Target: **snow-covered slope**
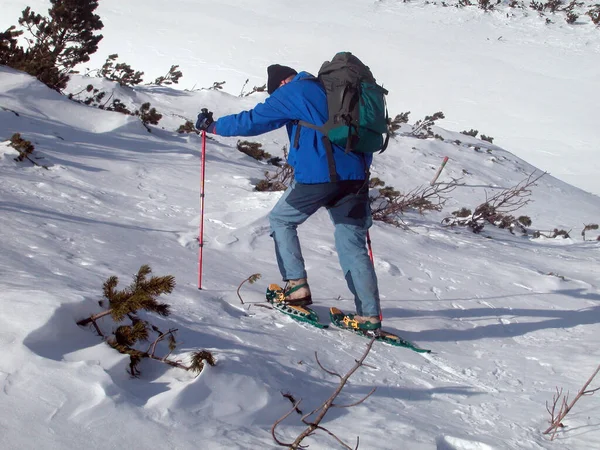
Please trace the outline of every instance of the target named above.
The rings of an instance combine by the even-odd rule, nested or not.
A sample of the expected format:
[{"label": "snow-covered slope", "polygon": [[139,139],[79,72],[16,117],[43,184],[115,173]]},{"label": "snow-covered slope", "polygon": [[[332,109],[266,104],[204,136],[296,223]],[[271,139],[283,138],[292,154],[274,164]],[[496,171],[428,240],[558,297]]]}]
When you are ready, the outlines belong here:
[{"label": "snow-covered slope", "polygon": [[[376,161],[372,173],[403,192],[428,184],[444,156],[451,158],[439,181],[462,180],[441,213],[406,214],[407,231],[377,222],[371,231],[386,327],[435,351],[430,356],[377,344],[343,392],[341,403],[355,402],[376,386],[377,392],[358,407],[331,410],[323,425],[350,444],[360,434],[360,449],[587,449],[600,447],[596,396],[585,396],[570,413],[555,443],[540,434],[548,426],[545,405],[558,387],[575,393],[599,363],[600,242],[580,239],[582,226],[600,221],[600,158],[596,156],[600,33],[583,14],[575,25],[567,25],[561,15],[547,15],[554,23],[529,11],[502,6],[489,14],[475,8],[442,7],[424,2],[339,0],[290,2],[101,0],[98,11],[105,25],[99,50],[82,70],[98,68],[112,52],[152,80],[177,63],[184,74],[178,90],[158,87],[122,88],[98,78],[74,77],[68,91],[77,93],[89,83],[114,94],[132,109],[148,101],[164,116],[149,134],[138,119],[74,103],[23,74],[0,66],[0,406],[0,449],[102,448],[253,449],[276,448],[269,429],[292,405],[281,393],[291,392],[307,413],[328,397],[338,383],[316,365],[315,350],[324,366],[345,373],[364,350],[367,341],[337,332],[307,328],[264,308],[241,306],[235,290],[251,274],[261,272],[262,280],[241,290],[245,302],[262,301],[267,283],[279,281],[266,216],[281,194],[255,192],[252,187],[269,167],[235,151],[236,138],[208,140],[203,290],[197,290],[200,138],[173,132],[205,106],[218,116],[253,107],[265,94],[237,97],[246,79],[249,86],[264,84],[267,64],[282,63],[313,72],[337,51],[350,50],[363,59],[389,91],[390,114],[411,111],[410,123],[441,110],[446,116],[435,129],[446,141],[398,137]],[[107,346],[90,329],[77,327],[74,322],[99,310],[103,281],[115,274],[124,288],[142,264],[149,264],[156,275],[174,274],[178,287],[163,300],[173,306],[170,318],[145,316],[162,329],[178,328],[176,356],[186,362],[192,350],[208,348],[218,361],[198,376],[155,362],[144,362],[140,379],[127,375],[128,359]],[[530,216],[535,230],[571,229],[572,239],[531,239],[488,227],[480,234],[439,226],[442,219],[461,207],[474,208],[489,196],[547,170],[532,191],[531,203],[518,212]],[[325,318],[330,305],[350,310],[353,304],[339,270],[328,215],[321,211],[299,229],[318,312]],[[34,143],[39,160],[48,170],[13,161],[17,153],[4,143],[15,131]],[[50,5],[46,0],[3,0],[0,30],[14,24],[25,6],[44,14]],[[282,439],[289,442],[304,429],[295,412],[277,428]],[[280,131],[256,138],[273,155],[281,155],[286,135]],[[334,439],[320,433],[306,440],[312,450],[337,448]],[[458,133],[473,128],[494,138],[494,145]],[[197,90],[225,80],[225,92]],[[113,325],[100,321],[106,332]]]},{"label": "snow-covered slope", "polygon": [[[118,53],[121,60],[146,73],[147,81],[163,75],[172,64],[178,64],[184,75],[180,85],[187,89],[213,86],[214,81],[226,81],[225,89],[237,95],[247,78],[250,86],[264,84],[267,64],[279,63],[314,72],[337,51],[349,50],[362,57],[389,91],[390,114],[411,111],[413,121],[442,110],[446,116],[443,126],[458,131],[474,129],[494,138],[496,143],[563,180],[600,195],[600,159],[597,155],[598,128],[595,117],[599,97],[594,94],[600,81],[600,32],[583,12],[574,25],[565,24],[564,13],[540,15],[529,8],[510,8],[504,5],[487,13],[476,7],[456,8],[457,0],[442,2],[390,0],[305,0],[291,3],[265,0],[175,1],[166,4],[161,0],[103,0],[97,10],[105,25],[99,50],[84,68],[99,69],[109,54]],[[3,0],[0,30],[15,23],[26,4],[44,14],[50,5],[46,0]]]},{"label": "snow-covered slope", "polygon": [[[315,350],[324,366],[346,372],[365,348],[366,341],[351,335],[307,328],[260,307],[242,308],[235,292],[240,282],[258,271],[263,279],[241,289],[245,301],[262,301],[266,283],[279,281],[266,215],[281,194],[254,192],[253,184],[268,167],[236,151],[234,138],[208,140],[203,291],[197,290],[197,238],[199,218],[199,137],[174,133],[183,116],[192,118],[201,104],[220,114],[252,106],[261,96],[240,98],[216,91],[185,92],[153,87],[119,93],[125,100],[138,104],[149,99],[165,117],[149,134],[136,118],[91,108],[70,101],[21,73],[0,67],[0,134],[5,140],[15,131],[32,141],[48,170],[13,161],[16,151],[0,146],[0,225],[3,237],[0,247],[0,337],[4,356],[0,360],[2,448],[103,448],[142,447],[233,449],[275,448],[269,429],[292,405],[281,393],[290,392],[308,413],[328,397],[338,383],[316,365]],[[444,155],[451,157],[440,181],[461,177],[466,185],[453,192],[444,213],[406,216],[410,232],[376,222],[372,236],[386,326],[436,352],[426,356],[378,344],[343,393],[344,401],[356,401],[376,385],[377,392],[360,406],[332,411],[323,425],[350,443],[358,434],[364,449],[541,449],[552,445],[539,433],[546,425],[545,401],[551,399],[556,385],[575,392],[597,365],[599,302],[598,241],[583,242],[577,234],[583,223],[597,222],[600,199],[547,175],[541,179],[526,210],[536,229],[573,228],[572,239],[528,239],[488,228],[481,234],[438,226],[441,218],[462,206],[474,207],[497,189],[516,185],[536,169],[509,152],[491,145],[489,153],[446,142],[401,137],[376,159],[373,173],[402,191],[428,183]],[[149,264],[157,275],[174,274],[178,284],[166,300],[174,310],[170,317],[150,319],[162,329],[178,328],[177,357],[186,360],[193,349],[207,348],[219,361],[198,377],[156,362],[143,362],[138,380],[127,376],[127,359],[102,343],[91,330],[76,327],[75,321],[99,310],[102,283],[113,274],[125,285],[142,264]],[[317,309],[324,317],[329,306],[350,310],[353,305],[338,267],[327,213],[319,212],[300,229]],[[569,448],[586,449],[600,445],[600,436],[593,411],[599,399],[588,396],[569,416],[566,431],[557,438]],[[277,132],[258,138],[272,154],[281,154],[285,134]],[[303,429],[294,413],[277,430],[289,442]],[[335,448],[335,441],[323,434],[306,441],[318,449]],[[446,138],[469,138],[438,128]]]}]

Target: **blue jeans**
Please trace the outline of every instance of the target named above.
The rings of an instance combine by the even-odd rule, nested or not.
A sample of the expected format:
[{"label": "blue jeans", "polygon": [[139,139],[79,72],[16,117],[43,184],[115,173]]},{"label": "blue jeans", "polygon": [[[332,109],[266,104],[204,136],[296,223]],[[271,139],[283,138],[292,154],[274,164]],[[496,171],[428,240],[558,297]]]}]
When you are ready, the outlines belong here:
[{"label": "blue jeans", "polygon": [[306,278],[307,274],[297,233],[297,226],[305,221],[321,207],[327,208],[335,228],[334,232],[335,244],[341,266],[349,289],[354,296],[357,314],[367,316],[380,316],[380,302],[376,275],[366,247],[366,236],[368,228],[372,225],[368,195],[368,185],[364,180],[352,180],[333,183],[309,184],[292,183],[270,213],[271,236],[274,238],[277,261],[283,280]]}]

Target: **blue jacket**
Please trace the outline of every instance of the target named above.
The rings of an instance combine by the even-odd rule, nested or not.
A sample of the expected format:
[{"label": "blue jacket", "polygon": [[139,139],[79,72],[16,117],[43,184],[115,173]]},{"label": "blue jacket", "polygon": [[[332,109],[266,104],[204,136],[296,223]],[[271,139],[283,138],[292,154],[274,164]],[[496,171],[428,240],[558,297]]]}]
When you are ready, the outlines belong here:
[{"label": "blue jacket", "polygon": [[[255,136],[286,126],[290,142],[288,162],[294,169],[296,182],[307,184],[325,183],[331,181],[325,145],[322,141],[323,134],[309,127],[300,127],[300,134],[297,146],[294,146],[298,119],[321,127],[328,119],[328,109],[325,91],[321,84],[315,81],[313,76],[306,72],[300,72],[292,81],[278,88],[262,103],[250,110],[220,118],[214,123],[213,133],[223,136]],[[332,147],[338,180],[364,180],[372,160],[372,154],[346,153],[344,148],[334,145]]]}]

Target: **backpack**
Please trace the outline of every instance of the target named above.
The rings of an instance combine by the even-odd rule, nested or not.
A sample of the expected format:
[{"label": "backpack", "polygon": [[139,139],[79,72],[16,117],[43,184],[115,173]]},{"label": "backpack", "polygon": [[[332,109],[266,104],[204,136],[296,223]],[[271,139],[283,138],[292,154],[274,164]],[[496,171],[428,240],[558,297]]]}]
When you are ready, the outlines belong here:
[{"label": "backpack", "polygon": [[317,130],[327,137],[329,142],[345,148],[346,152],[373,153],[385,150],[389,141],[388,116],[385,99],[388,91],[377,84],[370,69],[355,56],[348,52],[340,52],[335,55],[332,60],[324,63],[319,70],[317,79],[321,82],[326,91],[329,115],[327,121],[321,127],[302,121],[297,122],[301,126],[306,126]]}]

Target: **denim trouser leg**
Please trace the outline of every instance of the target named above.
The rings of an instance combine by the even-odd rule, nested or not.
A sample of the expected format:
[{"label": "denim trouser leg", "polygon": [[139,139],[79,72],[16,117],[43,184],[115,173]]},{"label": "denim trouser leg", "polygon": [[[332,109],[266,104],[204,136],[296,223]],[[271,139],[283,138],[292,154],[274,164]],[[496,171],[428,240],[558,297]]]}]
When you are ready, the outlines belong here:
[{"label": "denim trouser leg", "polygon": [[334,235],[337,253],[348,287],[354,296],[357,314],[368,316],[379,316],[380,312],[377,278],[366,247],[366,233],[372,222],[369,205],[368,192],[364,189],[365,183],[361,180],[311,185],[292,183],[270,213],[271,235],[275,242],[276,257],[283,280],[297,279],[307,277],[296,228],[304,222],[321,207],[327,207],[335,227]]},{"label": "denim trouser leg", "polygon": [[[357,314],[367,316],[380,316],[380,303],[377,280],[374,268],[369,256],[366,244],[366,233],[372,222],[368,206],[357,196],[348,196],[338,202],[338,206],[330,208],[330,215],[335,227],[334,233],[336,248],[341,266],[350,291],[354,294]],[[368,212],[362,216],[352,217],[352,210],[364,205]]]},{"label": "denim trouser leg", "polygon": [[290,205],[287,201],[290,194],[294,188],[295,183],[292,183],[270,213],[269,218],[271,229],[271,235],[274,239],[276,256],[279,269],[284,281],[303,278],[307,277],[305,266],[297,233],[297,226],[307,220],[309,216],[318,210],[321,205],[318,203],[309,208],[302,208],[302,212]]}]

